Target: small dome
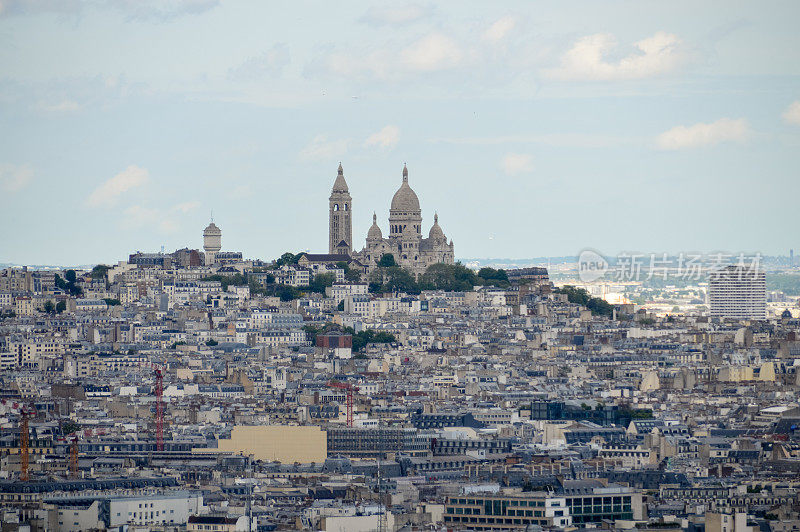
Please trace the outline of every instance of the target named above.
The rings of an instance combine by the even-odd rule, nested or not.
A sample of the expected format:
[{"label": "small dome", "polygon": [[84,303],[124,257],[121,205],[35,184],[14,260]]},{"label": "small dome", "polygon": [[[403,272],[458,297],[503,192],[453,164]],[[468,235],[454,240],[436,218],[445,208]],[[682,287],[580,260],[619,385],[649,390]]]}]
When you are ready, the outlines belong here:
[{"label": "small dome", "polygon": [[221,229],[217,226],[216,226],[214,222],[211,222],[205,229],[203,233],[205,237],[206,236],[217,235],[221,235]]},{"label": "small dome", "polygon": [[407,169],[404,165],[403,174],[403,181],[401,186],[393,196],[390,209],[393,211],[408,212],[417,212],[421,210],[418,198],[416,194],[411,188],[408,183],[408,174]]},{"label": "small dome", "polygon": [[437,241],[447,241],[443,231],[438,223],[438,214],[435,214],[434,219],[434,223],[429,232],[429,239]]},{"label": "small dome", "polygon": [[377,218],[375,212],[373,215],[373,223],[368,231],[367,236],[367,240],[380,240],[383,238],[381,229],[377,224]]}]

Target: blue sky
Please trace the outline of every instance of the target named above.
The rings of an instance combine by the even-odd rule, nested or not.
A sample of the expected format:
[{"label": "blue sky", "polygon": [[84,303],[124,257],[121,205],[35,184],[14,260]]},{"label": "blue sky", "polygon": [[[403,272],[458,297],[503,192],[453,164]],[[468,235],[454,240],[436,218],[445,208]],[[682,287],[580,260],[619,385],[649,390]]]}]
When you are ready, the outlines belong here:
[{"label": "blue sky", "polygon": [[0,0],[0,221],[6,229],[0,239],[0,262],[71,264],[118,261],[133,251],[199,247],[211,210],[223,233],[223,249],[243,251],[249,257],[271,258],[286,250],[327,250],[327,198],[341,160],[354,200],[354,240],[360,249],[375,210],[385,232],[390,198],[400,183],[403,162],[408,163],[410,182],[420,197],[426,231],[437,211],[445,234],[455,242],[457,257],[526,257],[575,254],[588,246],[609,254],[625,250],[648,252],[712,251],[782,253],[800,246],[796,235],[800,153],[800,5],[796,1],[718,2],[579,1],[569,2],[290,2],[191,0]]}]

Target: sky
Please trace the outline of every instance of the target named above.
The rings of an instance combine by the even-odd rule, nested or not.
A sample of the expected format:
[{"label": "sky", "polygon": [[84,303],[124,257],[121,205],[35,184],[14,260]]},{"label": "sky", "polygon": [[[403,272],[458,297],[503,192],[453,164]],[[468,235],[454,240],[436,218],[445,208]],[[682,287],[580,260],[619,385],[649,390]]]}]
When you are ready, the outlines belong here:
[{"label": "sky", "polygon": [[223,250],[241,251],[249,258],[272,259],[287,250],[327,252],[328,198],[340,161],[353,198],[353,242],[361,250],[374,211],[385,234],[391,197],[399,186],[404,162],[421,203],[425,232],[436,214],[446,235],[455,242],[456,258],[571,256],[588,247],[609,255],[632,250],[647,253],[713,252],[783,254],[800,246],[797,229],[800,186],[800,2],[790,1],[466,1],[374,2],[187,0],[0,0],[0,224],[0,262],[47,264],[117,263],[133,252],[202,247],[202,231],[212,215],[223,233]]}]

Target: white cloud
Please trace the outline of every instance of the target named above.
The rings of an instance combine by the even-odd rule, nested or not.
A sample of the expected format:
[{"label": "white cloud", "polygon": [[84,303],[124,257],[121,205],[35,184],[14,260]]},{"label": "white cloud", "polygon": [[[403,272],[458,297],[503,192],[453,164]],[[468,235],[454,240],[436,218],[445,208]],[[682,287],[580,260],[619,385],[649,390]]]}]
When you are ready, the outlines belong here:
[{"label": "white cloud", "polygon": [[650,37],[634,43],[636,51],[616,61],[609,60],[608,55],[617,49],[617,41],[611,34],[595,34],[581,38],[562,56],[560,66],[544,71],[548,77],[564,80],[616,80],[639,79],[665,74],[678,68],[686,59],[681,40],[675,35],[660,31]]},{"label": "white cloud", "polygon": [[227,195],[232,199],[244,199],[250,197],[252,193],[252,187],[248,184],[239,184],[230,191]]},{"label": "white cloud", "polygon": [[489,137],[434,137],[427,140],[431,143],[442,143],[460,145],[497,145],[520,144],[538,144],[559,147],[602,148],[626,145],[639,145],[643,143],[635,137],[571,133],[550,133],[534,135],[508,135]]},{"label": "white cloud", "polygon": [[147,183],[149,179],[149,174],[147,170],[134,165],[131,165],[124,170],[97,187],[87,198],[87,205],[94,207],[115,204],[119,196],[132,189],[143,185]]},{"label": "white cloud", "polygon": [[711,123],[699,123],[689,126],[677,126],[659,135],[656,140],[656,145],[662,150],[673,150],[714,145],[727,141],[744,142],[750,137],[751,131],[748,122],[744,119],[723,118]]},{"label": "white cloud", "polygon": [[228,71],[228,78],[233,80],[242,81],[256,81],[268,77],[275,77],[281,74],[283,70],[290,62],[290,56],[288,47],[285,43],[280,43],[275,45],[270,49],[257,56],[249,58],[236,68],[233,68]]},{"label": "white cloud", "polygon": [[310,144],[301,150],[300,157],[307,160],[329,160],[334,159],[338,160],[342,158],[342,155],[346,153],[351,142],[350,139],[329,140],[327,135],[318,135],[312,140]]},{"label": "white cloud", "polygon": [[139,205],[134,205],[124,209],[122,220],[124,226],[131,228],[139,228],[148,225],[159,218],[159,213],[157,210]]},{"label": "white cloud", "polygon": [[789,105],[782,115],[783,120],[789,124],[800,125],[800,101],[795,101]]},{"label": "white cloud", "polygon": [[349,78],[367,76],[382,80],[398,80],[411,74],[428,73],[453,69],[463,64],[465,53],[455,40],[441,33],[433,32],[403,46],[392,44],[371,51],[365,55],[348,52],[335,52],[321,58],[322,69],[333,75]]},{"label": "white cloud", "polygon": [[65,99],[54,103],[47,103],[43,102],[39,104],[39,108],[43,111],[52,112],[71,112],[79,110],[82,107],[79,103],[73,100],[69,100]]},{"label": "white cloud", "polygon": [[514,28],[517,22],[515,18],[511,16],[504,16],[493,23],[482,35],[482,40],[492,43],[497,43],[505,39]]},{"label": "white cloud", "polygon": [[418,4],[410,3],[405,4],[395,5],[372,6],[361,18],[361,21],[376,26],[393,25],[393,26],[410,24],[423,18],[430,14],[431,9]]},{"label": "white cloud", "polygon": [[527,154],[513,153],[509,153],[501,160],[501,167],[505,173],[511,176],[515,176],[520,174],[529,173],[533,170],[533,157]]},{"label": "white cloud", "polygon": [[399,140],[399,128],[392,125],[387,125],[379,131],[369,136],[365,142],[365,146],[378,146],[384,148],[393,149],[397,144]]},{"label": "white cloud", "polygon": [[201,204],[198,200],[193,200],[177,204],[171,208],[172,210],[184,214],[188,213],[198,208]]},{"label": "white cloud", "polygon": [[178,229],[178,225],[172,218],[166,217],[164,212],[156,209],[139,205],[133,205],[123,211],[121,223],[123,227],[130,229],[153,228],[158,230],[163,233],[173,233]]},{"label": "white cloud", "polygon": [[458,65],[463,55],[461,50],[455,41],[440,33],[432,33],[413,43],[400,52],[401,63],[411,70],[427,72],[451,68]]},{"label": "white cloud", "polygon": [[19,166],[8,164],[0,164],[0,189],[10,193],[17,192],[26,186],[33,179],[33,171],[27,165]]},{"label": "white cloud", "polygon": [[130,20],[155,20],[168,21],[187,15],[194,15],[202,13],[219,5],[219,0],[97,0],[93,2],[88,2],[77,0],[0,0],[0,16],[9,15],[31,15],[39,13],[56,13],[62,15],[80,15],[91,9],[114,9]]}]

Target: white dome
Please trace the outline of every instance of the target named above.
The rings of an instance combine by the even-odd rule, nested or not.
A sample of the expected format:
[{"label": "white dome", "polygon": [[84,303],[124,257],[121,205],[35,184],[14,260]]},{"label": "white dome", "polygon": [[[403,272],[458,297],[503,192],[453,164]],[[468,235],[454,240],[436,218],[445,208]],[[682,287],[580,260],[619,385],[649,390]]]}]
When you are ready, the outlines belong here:
[{"label": "white dome", "polygon": [[435,214],[434,219],[434,223],[429,232],[429,239],[439,241],[446,241],[446,238],[441,228],[438,223],[438,214]]},{"label": "white dome", "polygon": [[391,211],[408,212],[418,212],[421,210],[418,198],[416,194],[408,184],[408,174],[407,169],[404,165],[403,174],[403,181],[401,186],[393,196],[390,209]]},{"label": "white dome", "polygon": [[383,238],[381,229],[377,224],[377,218],[375,212],[373,215],[373,224],[369,229],[367,235],[367,240],[380,240]]}]

